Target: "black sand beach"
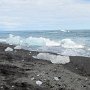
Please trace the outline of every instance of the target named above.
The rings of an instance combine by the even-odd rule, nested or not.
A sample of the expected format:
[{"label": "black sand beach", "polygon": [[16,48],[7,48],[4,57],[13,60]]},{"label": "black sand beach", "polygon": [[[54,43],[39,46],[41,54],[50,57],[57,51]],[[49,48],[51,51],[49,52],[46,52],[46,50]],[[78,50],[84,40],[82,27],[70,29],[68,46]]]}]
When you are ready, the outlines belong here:
[{"label": "black sand beach", "polygon": [[[14,46],[5,44],[0,44],[0,90],[90,90],[90,58],[86,57],[74,56],[70,56],[70,63],[64,65],[58,64],[52,64],[51,62],[43,60],[39,60],[32,57],[33,55],[37,55],[39,53],[34,51],[33,50],[30,54],[30,51],[24,50],[23,49],[19,50],[15,50],[11,52],[5,52],[5,49],[8,47],[14,48]],[[37,81],[41,81],[42,83],[41,85],[37,85],[36,82]]]}]

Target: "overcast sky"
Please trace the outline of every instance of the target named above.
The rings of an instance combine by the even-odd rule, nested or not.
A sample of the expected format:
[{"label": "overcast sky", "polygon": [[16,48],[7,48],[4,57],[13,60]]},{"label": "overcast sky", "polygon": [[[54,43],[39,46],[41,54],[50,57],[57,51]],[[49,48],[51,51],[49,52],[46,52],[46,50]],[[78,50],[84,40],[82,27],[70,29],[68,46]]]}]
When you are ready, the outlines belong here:
[{"label": "overcast sky", "polygon": [[0,30],[50,30],[67,29],[90,29],[90,0],[0,0]]}]

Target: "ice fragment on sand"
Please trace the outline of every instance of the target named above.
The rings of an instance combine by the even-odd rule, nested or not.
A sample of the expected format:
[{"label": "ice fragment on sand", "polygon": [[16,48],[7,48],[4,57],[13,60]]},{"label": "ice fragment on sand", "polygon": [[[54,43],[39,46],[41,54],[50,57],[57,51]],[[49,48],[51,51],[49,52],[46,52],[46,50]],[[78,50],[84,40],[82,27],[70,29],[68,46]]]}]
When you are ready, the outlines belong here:
[{"label": "ice fragment on sand", "polygon": [[14,86],[11,87],[14,88]]},{"label": "ice fragment on sand", "polygon": [[70,62],[69,56],[66,56],[56,55],[48,53],[40,53],[36,56],[32,56],[35,58],[45,60],[51,61],[53,63],[61,64],[65,64]]},{"label": "ice fragment on sand", "polygon": [[36,75],[39,76],[40,76],[40,74]]},{"label": "ice fragment on sand", "polygon": [[54,77],[54,80],[58,81],[60,79],[58,77]]},{"label": "ice fragment on sand", "polygon": [[34,77],[32,77],[31,80],[34,80]]},{"label": "ice fragment on sand", "polygon": [[13,49],[9,47],[8,47],[4,50],[7,51],[13,51]]},{"label": "ice fragment on sand", "polygon": [[87,80],[88,80],[88,78],[84,79]]},{"label": "ice fragment on sand", "polygon": [[17,46],[15,47],[13,48],[15,49],[21,49],[21,46]]},{"label": "ice fragment on sand", "polygon": [[21,61],[24,62],[24,59]]},{"label": "ice fragment on sand", "polygon": [[1,88],[3,89],[3,86],[0,87]]},{"label": "ice fragment on sand", "polygon": [[42,84],[42,82],[38,80],[37,82],[36,80],[36,84],[39,86],[43,85]]}]

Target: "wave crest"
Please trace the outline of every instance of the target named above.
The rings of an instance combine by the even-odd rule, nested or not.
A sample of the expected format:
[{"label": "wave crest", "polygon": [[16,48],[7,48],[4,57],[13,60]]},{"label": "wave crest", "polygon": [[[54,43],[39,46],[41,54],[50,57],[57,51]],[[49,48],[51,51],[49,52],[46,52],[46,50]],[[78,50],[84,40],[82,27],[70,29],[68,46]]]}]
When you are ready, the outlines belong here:
[{"label": "wave crest", "polygon": [[0,42],[5,42],[9,44],[17,45],[26,46],[43,46],[54,47],[54,46],[66,48],[84,48],[84,46],[82,45],[80,45],[76,43],[70,39],[63,39],[59,41],[51,40],[47,38],[39,37],[40,38],[34,37],[30,37],[24,38],[20,36],[15,36],[11,34],[9,34],[9,37],[5,39],[0,39]]},{"label": "wave crest", "polygon": [[76,43],[70,39],[65,39],[61,40],[61,46],[65,48],[84,48],[84,46],[82,45],[80,45]]}]

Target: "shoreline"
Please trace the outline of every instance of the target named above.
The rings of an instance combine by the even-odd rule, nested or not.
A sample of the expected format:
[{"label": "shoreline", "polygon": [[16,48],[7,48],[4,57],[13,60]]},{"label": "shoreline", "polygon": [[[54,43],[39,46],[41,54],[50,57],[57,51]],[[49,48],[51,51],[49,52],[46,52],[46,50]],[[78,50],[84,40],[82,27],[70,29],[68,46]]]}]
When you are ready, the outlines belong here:
[{"label": "shoreline", "polygon": [[[36,55],[40,52],[33,51],[32,50],[30,54],[30,51],[22,49],[18,50],[15,50],[11,52],[5,52],[5,49],[8,47],[14,48],[14,46],[13,45],[3,44],[0,43],[0,90],[90,90],[90,72],[89,67],[90,69],[90,58],[88,57],[73,56],[69,56],[70,58],[70,63],[64,64],[66,65],[58,64],[52,64],[50,61],[40,60],[33,58],[32,56]],[[40,85],[40,86],[36,84],[36,81],[39,81],[37,80],[42,81],[42,85]],[[56,76],[59,79],[55,79]]]}]

